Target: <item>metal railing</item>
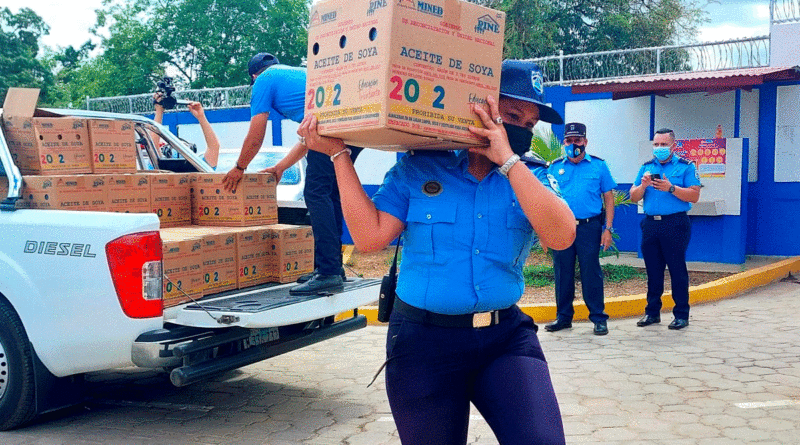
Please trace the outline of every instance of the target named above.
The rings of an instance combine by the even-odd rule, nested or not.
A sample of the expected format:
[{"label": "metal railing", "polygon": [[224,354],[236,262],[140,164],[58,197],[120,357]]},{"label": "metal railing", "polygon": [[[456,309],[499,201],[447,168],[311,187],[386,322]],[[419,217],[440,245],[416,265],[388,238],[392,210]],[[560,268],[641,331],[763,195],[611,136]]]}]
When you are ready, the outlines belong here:
[{"label": "metal railing", "polygon": [[771,0],[770,5],[770,20],[772,24],[776,24],[783,23],[800,21],[800,0]]},{"label": "metal railing", "polygon": [[[185,90],[173,93],[174,97],[179,100],[202,102],[204,109],[212,109],[245,107],[249,106],[251,93],[251,86],[242,86],[206,89]],[[90,110],[123,113],[144,114],[153,113],[154,109],[153,100],[153,93],[111,97],[86,98],[86,109]],[[175,109],[185,109],[185,106],[179,105]]]},{"label": "metal railing", "polygon": [[631,76],[731,69],[769,66],[769,35],[750,38],[695,44],[642,48],[567,55],[562,54],[534,59],[542,69],[546,80],[545,85],[565,85],[588,80],[601,80]]}]

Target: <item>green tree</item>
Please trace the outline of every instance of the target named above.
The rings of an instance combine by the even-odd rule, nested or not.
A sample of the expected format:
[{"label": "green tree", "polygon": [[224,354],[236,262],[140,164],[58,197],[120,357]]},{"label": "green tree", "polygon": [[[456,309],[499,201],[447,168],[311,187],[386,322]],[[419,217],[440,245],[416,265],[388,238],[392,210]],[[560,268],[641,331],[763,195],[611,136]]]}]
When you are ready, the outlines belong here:
[{"label": "green tree", "polygon": [[256,52],[267,51],[277,56],[282,63],[299,65],[306,54],[308,5],[307,0],[129,0],[123,3],[105,0],[103,10],[99,11],[95,33],[101,36],[106,29],[108,36],[102,40],[103,56],[120,86],[104,95],[141,93],[152,90],[157,80],[167,71],[180,73],[175,80],[177,85],[194,88],[232,86],[248,83],[246,64]]},{"label": "green tree", "polygon": [[705,20],[701,6],[709,1],[689,0],[478,0],[487,5],[507,12],[504,56],[510,58],[531,58],[554,55],[560,50],[568,54],[668,45],[691,41],[697,35],[697,26]]},{"label": "green tree", "polygon": [[40,97],[43,102],[47,101],[50,88],[53,84],[53,77],[49,70],[36,58],[39,51],[39,41],[40,37],[49,33],[49,28],[42,18],[29,8],[22,8],[14,15],[8,7],[0,9],[0,97],[4,98],[9,87],[29,87],[41,89]]}]

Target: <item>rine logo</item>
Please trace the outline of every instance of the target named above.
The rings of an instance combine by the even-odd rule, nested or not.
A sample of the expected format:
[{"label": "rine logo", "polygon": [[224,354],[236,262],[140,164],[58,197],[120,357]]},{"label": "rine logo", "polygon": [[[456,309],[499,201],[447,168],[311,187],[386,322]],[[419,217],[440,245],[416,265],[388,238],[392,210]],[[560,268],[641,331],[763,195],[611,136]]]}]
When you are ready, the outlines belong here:
[{"label": "rine logo", "polygon": [[386,7],[387,5],[387,0],[372,0],[369,2],[369,6],[367,12],[367,16],[372,16],[375,12],[375,10]]},{"label": "rine logo", "polygon": [[91,252],[91,244],[69,243],[65,243],[38,241],[25,241],[24,253],[49,255],[68,256],[95,258],[96,254]]},{"label": "rine logo", "polygon": [[478,18],[475,28],[475,32],[482,34],[487,31],[492,32],[498,34],[500,29],[499,24],[488,14]]}]

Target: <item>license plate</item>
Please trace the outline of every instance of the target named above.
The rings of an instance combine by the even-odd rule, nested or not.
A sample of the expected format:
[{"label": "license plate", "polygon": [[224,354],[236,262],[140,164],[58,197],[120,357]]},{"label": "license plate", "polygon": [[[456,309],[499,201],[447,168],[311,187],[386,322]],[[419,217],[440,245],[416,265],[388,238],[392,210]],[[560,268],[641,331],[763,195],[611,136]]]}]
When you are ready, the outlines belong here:
[{"label": "license plate", "polygon": [[245,349],[251,347],[275,341],[279,339],[279,332],[278,328],[274,327],[269,328],[255,329],[251,331],[249,338],[243,340]]}]

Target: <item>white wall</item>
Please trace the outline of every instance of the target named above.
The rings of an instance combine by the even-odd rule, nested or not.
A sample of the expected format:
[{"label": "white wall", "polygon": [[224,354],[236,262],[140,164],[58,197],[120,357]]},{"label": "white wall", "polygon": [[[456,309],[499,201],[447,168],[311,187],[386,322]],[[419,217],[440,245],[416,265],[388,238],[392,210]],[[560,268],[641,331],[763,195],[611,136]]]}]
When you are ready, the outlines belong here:
[{"label": "white wall", "polygon": [[770,34],[770,65],[774,67],[788,67],[800,65],[800,52],[797,51],[800,46],[800,23],[794,23],[784,23],[771,25]]},{"label": "white wall", "polygon": [[775,169],[774,182],[800,182],[800,113],[798,109],[800,105],[800,85],[791,85],[789,86],[778,86],[777,91],[775,147]]},{"label": "white wall", "polygon": [[638,160],[638,148],[640,142],[649,140],[650,122],[650,97],[615,100],[610,99],[586,101],[567,102],[565,109],[565,122],[581,122],[587,126],[587,152],[602,158],[606,161],[614,179],[619,183],[633,183],[641,164]]},{"label": "white wall", "polygon": [[[740,113],[740,138],[749,138],[749,155],[748,178],[749,183],[758,181],[758,154],[759,138],[758,134],[759,130],[759,117],[760,91],[755,89],[741,92]],[[733,136],[731,131],[731,137]]]},{"label": "white wall", "polygon": [[701,93],[680,94],[656,98],[655,113],[655,130],[662,128],[669,128],[674,130],[677,139],[705,139],[714,137],[718,125],[722,125],[723,137],[734,137],[735,92],[732,91],[713,95]]}]

